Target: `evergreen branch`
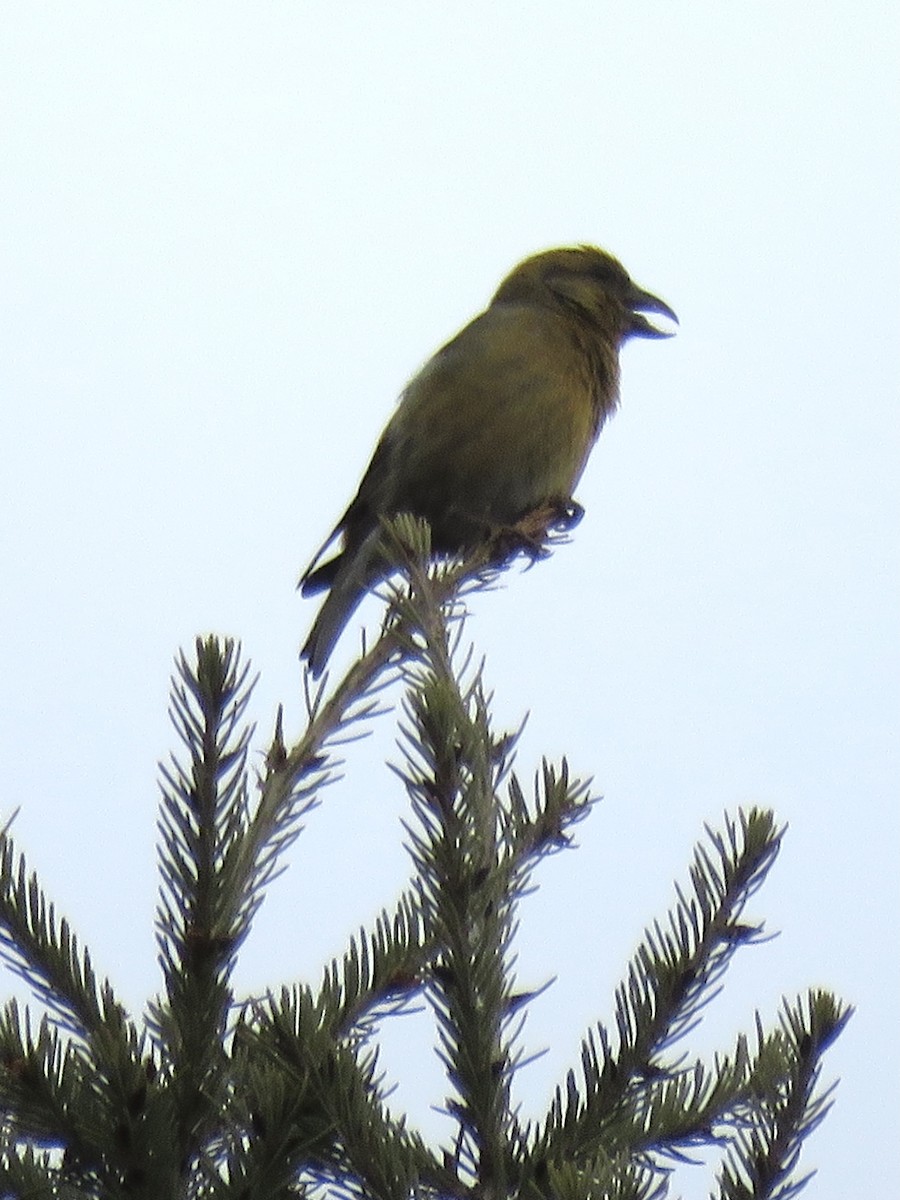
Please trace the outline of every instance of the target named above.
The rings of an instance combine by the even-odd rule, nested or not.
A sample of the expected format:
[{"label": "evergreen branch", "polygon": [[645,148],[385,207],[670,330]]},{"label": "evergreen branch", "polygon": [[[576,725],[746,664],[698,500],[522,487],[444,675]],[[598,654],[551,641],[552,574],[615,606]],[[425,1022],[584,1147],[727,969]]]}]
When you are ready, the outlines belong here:
[{"label": "evergreen branch", "polygon": [[426,934],[421,911],[411,894],[405,894],[400,899],[393,913],[382,912],[376,920],[373,931],[368,934],[363,930],[351,940],[342,960],[335,960],[326,968],[320,989],[314,1001],[319,1023],[332,1031],[335,1037],[346,1036],[356,1038],[367,1034],[375,1020],[408,1011],[410,997],[422,987],[422,971],[432,950],[431,940]]},{"label": "evergreen branch", "polygon": [[333,1077],[338,1084],[324,1091],[337,1133],[333,1162],[326,1167],[323,1163],[313,1173],[323,1182],[342,1185],[345,1191],[380,1200],[406,1200],[418,1191],[422,1176],[440,1179],[443,1184],[455,1182],[455,1176],[444,1170],[418,1135],[406,1129],[402,1120],[397,1121],[386,1111],[381,1080],[377,1073],[377,1058],[374,1052],[363,1053],[347,1048],[335,1056]]},{"label": "evergreen branch", "polygon": [[743,1122],[738,1126],[719,1176],[720,1200],[789,1200],[803,1189],[814,1172],[798,1178],[794,1177],[804,1139],[821,1123],[831,1105],[834,1085],[816,1095],[822,1056],[847,1023],[853,1011],[825,991],[812,991],[791,1005],[785,1001],[781,1016],[780,1042],[788,1061],[788,1070],[758,1072],[761,1090],[756,1104],[750,1107]]},{"label": "evergreen branch", "polygon": [[279,1186],[303,1167],[313,1179],[328,1180],[332,1190],[342,1175],[364,1178],[367,1195],[398,1195],[412,1176],[439,1178],[446,1195],[451,1176],[416,1138],[386,1115],[374,1071],[374,1059],[363,1059],[360,1067],[353,1065],[376,1019],[406,1011],[410,993],[421,986],[421,970],[428,951],[420,911],[411,896],[403,896],[393,914],[381,913],[371,934],[352,939],[346,954],[327,968],[318,994],[301,985],[248,1007],[236,1041],[245,1060],[252,1063],[246,1124],[254,1131],[254,1143],[229,1162],[228,1178],[246,1180],[264,1177],[274,1189],[284,1146],[289,1145],[294,1169],[281,1179]]},{"label": "evergreen branch", "polygon": [[730,1126],[739,1120],[752,1086],[754,1067],[749,1055],[745,1038],[740,1036],[735,1054],[731,1057],[717,1055],[711,1069],[698,1061],[687,1069],[664,1072],[646,1081],[644,1087],[637,1089],[633,1106],[622,1113],[610,1130],[614,1138],[640,1159],[657,1163],[660,1157],[683,1162],[691,1161],[688,1151],[721,1140],[720,1128],[725,1124]]},{"label": "evergreen branch", "polygon": [[[417,1135],[409,1132],[386,1112],[374,1053],[363,1051],[363,1044],[355,1038],[336,1040],[322,1006],[307,988],[294,988],[258,1007],[253,1022],[241,1022],[236,1037],[236,1053],[249,1069],[240,1073],[249,1082],[242,1094],[246,1124],[255,1136],[244,1140],[226,1169],[229,1180],[265,1178],[275,1183],[273,1176],[289,1158],[288,1172],[277,1181],[279,1186],[302,1173],[314,1180],[369,1196],[406,1200],[416,1179],[439,1179],[445,1196],[455,1177],[442,1166]],[[226,1191],[221,1196],[279,1196],[282,1192]]]},{"label": "evergreen branch", "polygon": [[264,1044],[238,1024],[234,1062],[241,1087],[234,1093],[227,1125],[220,1126],[218,1138],[210,1143],[205,1160],[199,1164],[204,1178],[203,1195],[219,1200],[280,1200],[298,1196],[298,1179],[311,1162],[326,1159],[335,1138],[331,1122],[308,1078],[300,1078],[260,1051]]},{"label": "evergreen branch", "polygon": [[183,767],[173,755],[170,767],[162,767],[161,849],[160,864],[162,879],[157,917],[157,936],[168,1001],[151,1004],[150,1024],[162,1046],[162,1062],[170,1124],[168,1139],[174,1159],[184,1166],[202,1154],[205,1139],[225,1102],[227,1071],[224,1040],[231,995],[229,980],[238,947],[247,934],[259,900],[251,877],[235,869],[234,860],[247,826],[248,795],[246,757],[251,730],[240,725],[253,687],[233,641],[197,638],[195,667],[181,654],[177,662],[178,676],[173,682],[170,715],[190,759]]},{"label": "evergreen branch", "polygon": [[[340,1046],[360,1047],[376,1018],[406,1010],[409,992],[418,988],[424,950],[421,917],[411,897],[404,896],[392,915],[382,912],[371,935],[354,938],[343,958],[329,965],[317,994],[304,985],[282,990],[280,997],[246,1005],[235,1044],[245,1082],[244,1118],[237,1122],[253,1132],[253,1147],[232,1146],[228,1153],[228,1177],[231,1181],[265,1179],[273,1197],[312,1161],[317,1164],[314,1173],[337,1172],[335,1156],[360,1158],[352,1130],[368,1138],[375,1123],[384,1127],[387,1138],[391,1127],[379,1113],[377,1097],[361,1098],[352,1063]],[[241,1190],[220,1190],[215,1195],[242,1195]],[[291,1168],[281,1166],[288,1147]],[[356,1098],[351,1107],[343,1098],[347,1092]],[[350,1148],[337,1152],[338,1144]],[[334,1083],[340,1074],[341,1089]]]},{"label": "evergreen branch", "polygon": [[[53,1172],[52,1157],[49,1151],[35,1151],[30,1146],[20,1147],[0,1125],[0,1194],[7,1200],[29,1200],[33,1197],[64,1195],[48,1191],[48,1180]],[[69,1192],[66,1200],[74,1194]]]},{"label": "evergreen branch", "polygon": [[521,1194],[524,1200],[538,1200],[543,1197],[551,1197],[555,1200],[662,1200],[668,1193],[667,1180],[623,1155],[610,1158],[599,1151],[593,1158],[587,1157],[578,1163],[564,1162],[553,1164],[542,1161],[536,1169],[534,1179]]},{"label": "evergreen branch", "polygon": [[[289,751],[278,734],[269,753],[262,807],[277,810],[282,794],[307,772],[324,769],[324,749],[350,736],[347,732],[352,725],[379,712],[378,694],[395,676],[384,677],[387,669],[395,673],[404,663],[419,656],[423,650],[422,607],[416,595],[423,595],[433,632],[464,614],[463,597],[492,587],[500,570],[523,546],[491,541],[474,548],[463,558],[436,560],[432,553],[430,527],[425,520],[403,513],[391,519],[380,519],[385,537],[382,549],[391,574],[401,573],[407,584],[387,587],[387,608],[379,637],[350,667],[326,699],[327,674],[313,693],[308,671],[304,678],[308,719],[305,731]],[[564,536],[552,529],[545,531],[547,545],[556,545]],[[543,554],[549,551],[531,544],[532,554]]]},{"label": "evergreen branch", "polygon": [[[501,840],[504,846],[503,865],[508,878],[508,886],[515,889],[519,895],[525,894],[533,871],[543,858],[573,846],[571,827],[585,819],[599,798],[590,794],[590,780],[571,779],[567,761],[564,757],[558,767],[544,760],[534,782],[532,802],[528,801],[516,776],[512,775],[508,784],[506,804],[498,803],[497,807],[501,830]],[[519,734],[505,740],[505,745],[512,746]]]},{"label": "evergreen branch", "polygon": [[195,667],[181,654],[177,664],[179,680],[173,681],[170,715],[189,756],[189,765],[183,768],[173,755],[171,766],[160,768],[163,779],[162,814],[159,824],[163,845],[161,899],[157,919],[158,938],[170,999],[189,982],[204,1007],[212,979],[228,975],[239,941],[247,933],[255,899],[247,878],[231,868],[233,847],[241,841],[247,818],[246,753],[252,730],[239,727],[253,686],[247,684],[248,667],[240,665],[240,650],[229,640],[222,645],[215,638],[197,639]]},{"label": "evergreen branch", "polygon": [[[379,712],[378,692],[387,684],[382,677],[387,667],[395,668],[411,650],[405,646],[410,633],[402,612],[390,610],[381,637],[350,668],[326,700],[324,684],[314,694],[307,691],[307,727],[290,750],[284,744],[280,714],[274,738],[267,755],[258,805],[248,821],[238,844],[247,875],[252,874],[257,891],[273,878],[279,858],[288,844],[283,832],[296,817],[299,803],[309,808],[318,792],[331,777],[327,748],[351,737],[351,726]],[[448,603],[466,580],[471,580],[485,568],[479,555],[442,570],[434,585],[438,603]],[[405,528],[402,519],[393,523]],[[402,600],[397,596],[397,605],[402,608]],[[304,681],[309,689],[308,673]]]},{"label": "evergreen branch", "polygon": [[438,1023],[440,1054],[457,1095],[447,1103],[459,1123],[456,1164],[490,1194],[505,1195],[509,1170],[511,1121],[508,1090],[515,1060],[509,1036],[509,1017],[514,1005],[508,948],[513,929],[513,912],[517,894],[504,867],[496,784],[505,764],[489,726],[486,698],[478,672],[464,689],[454,672],[446,625],[425,573],[413,562],[406,618],[411,629],[417,624],[423,638],[422,667],[413,670],[414,685],[404,704],[408,720],[406,762],[402,777],[410,796],[416,823],[406,826],[426,923],[437,953],[429,993]]},{"label": "evergreen branch", "polygon": [[43,1200],[50,1197],[54,1200],[84,1200],[88,1193],[81,1187],[77,1187],[62,1177],[62,1172],[54,1161],[56,1152],[18,1145],[5,1128],[0,1124],[0,1195],[5,1200]]},{"label": "evergreen branch", "polygon": [[190,758],[185,768],[173,758],[172,768],[163,770],[162,885],[157,924],[168,1002],[151,1007],[151,1023],[165,1047],[163,1059],[177,1157],[182,1164],[206,1163],[212,1152],[206,1144],[231,1102],[225,1037],[232,996],[229,981],[238,948],[248,934],[266,887],[280,873],[282,855],[300,833],[300,824],[325,776],[319,763],[310,764],[292,781],[282,773],[280,716],[257,803],[251,805],[246,760],[251,730],[240,725],[252,688],[235,643],[210,637],[196,642],[196,665],[190,665],[182,654],[178,664],[179,679],[173,683],[172,716]]},{"label": "evergreen branch", "polygon": [[36,1037],[32,1032],[27,1009],[22,1020],[17,1003],[13,999],[4,1008],[0,1022],[0,1110],[6,1121],[11,1141],[58,1149],[74,1146],[84,1153],[89,1142],[95,1140],[91,1135],[93,1122],[87,1112],[73,1102],[84,1096],[84,1060],[76,1058],[46,1016],[41,1019]]},{"label": "evergreen branch", "polygon": [[[559,1162],[592,1153],[598,1141],[610,1155],[621,1148],[634,1153],[647,1144],[648,1114],[670,1107],[672,1095],[694,1096],[696,1127],[683,1123],[673,1133],[680,1144],[706,1135],[719,1107],[727,1109],[728,1089],[676,1073],[657,1061],[660,1053],[695,1025],[700,1010],[713,996],[720,978],[737,947],[759,939],[762,928],[741,924],[740,917],[748,897],[756,890],[772,864],[780,846],[781,832],[775,829],[771,813],[755,809],[740,818],[740,828],[728,819],[724,835],[708,830],[716,858],[703,845],[697,848],[691,872],[693,895],[687,896],[677,888],[678,900],[667,929],[656,922],[630,965],[626,982],[618,987],[616,1011],[617,1043],[615,1050],[602,1024],[582,1042],[581,1084],[570,1070],[564,1091],[558,1087],[543,1127],[531,1135],[533,1161]],[[678,1147],[657,1140],[655,1148],[665,1153]],[[696,1091],[698,1081],[712,1087],[712,1092]],[[718,1072],[720,1081],[727,1079],[727,1070]]]},{"label": "evergreen branch", "polygon": [[[22,1023],[15,1001],[10,1003],[0,1018],[0,1113],[6,1113],[9,1131],[8,1155],[37,1169],[42,1161],[56,1194],[68,1196],[70,1184],[78,1195],[153,1197],[173,1194],[174,1173],[169,1155],[171,1141],[158,1119],[160,1105],[150,1103],[152,1071],[139,1060],[143,1043],[131,1029],[121,1038],[114,1033],[108,1048],[110,1062],[101,1073],[77,1041],[64,1042],[47,1017],[42,1019],[36,1038],[31,1034],[27,1009]],[[55,1153],[48,1158],[31,1153],[35,1147],[53,1148]]]},{"label": "evergreen branch", "polygon": [[65,1048],[48,1021],[42,1021],[37,1039],[21,1030],[16,1006],[8,1007],[0,1023],[0,1095],[10,1102],[9,1113],[26,1113],[22,1136],[25,1140],[43,1130],[38,1141],[65,1149],[65,1170],[60,1177],[120,1177],[127,1173],[131,1152],[115,1140],[122,1127],[122,1114],[145,1085],[143,1038],[128,1019],[108,980],[97,980],[89,954],[81,949],[65,918],[57,922],[54,906],[46,900],[35,875],[29,876],[24,856],[16,858],[9,834],[4,832],[0,849],[0,951],[44,1003],[56,1024],[75,1039]]},{"label": "evergreen branch", "polygon": [[[281,869],[282,854],[299,833],[299,820],[329,777],[325,746],[338,741],[352,723],[376,712],[380,674],[402,639],[402,617],[351,670],[327,702],[308,696],[309,723],[305,734],[289,753],[283,743],[280,713],[257,804],[251,812],[246,779],[246,753],[251,731],[237,729],[249,697],[246,668],[239,668],[239,652],[229,640],[222,647],[215,638],[198,641],[195,669],[181,656],[171,709],[173,721],[189,754],[189,767],[164,769],[162,887],[158,926],[169,1004],[151,1008],[151,1022],[167,1045],[166,1070],[190,1091],[177,1106],[183,1137],[192,1129],[194,1153],[199,1150],[202,1112],[215,1112],[216,1078],[223,1078],[222,1044],[230,993],[226,984],[239,944],[246,936],[265,888]],[[361,943],[351,943],[340,973],[323,986],[322,1002],[343,1007],[343,1021],[357,1022],[409,973],[411,953],[418,970],[421,949],[392,942],[391,963],[383,957],[388,945],[384,930],[377,930],[370,950],[379,957],[379,977],[366,979]],[[444,584],[446,597],[453,595],[457,577],[473,570],[460,565]],[[408,908],[395,932],[410,939],[412,910]],[[179,1069],[179,1062],[192,1063],[191,1071]]]},{"label": "evergreen branch", "polygon": [[108,1032],[111,1027],[121,1029],[126,1021],[123,1006],[117,1001],[109,981],[97,979],[89,953],[81,948],[66,919],[57,920],[55,906],[47,900],[35,873],[29,874],[24,854],[16,856],[14,844],[7,831],[0,832],[0,954],[12,971],[22,977],[53,1014],[60,1025],[90,1043]]}]

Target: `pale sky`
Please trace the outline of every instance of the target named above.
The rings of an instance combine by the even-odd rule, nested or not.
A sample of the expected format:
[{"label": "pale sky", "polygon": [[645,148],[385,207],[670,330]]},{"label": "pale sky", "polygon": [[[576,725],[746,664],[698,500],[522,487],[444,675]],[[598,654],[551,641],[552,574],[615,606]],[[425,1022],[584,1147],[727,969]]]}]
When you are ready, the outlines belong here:
[{"label": "pale sky", "polygon": [[[816,1200],[887,1194],[896,1173],[900,1064],[898,1028],[900,561],[897,532],[900,290],[897,13],[887,4],[763,2],[610,4],[605,2],[150,4],[0,4],[0,447],[2,813],[21,807],[13,832],[51,896],[135,1011],[159,987],[154,948],[156,763],[177,746],[165,712],[173,655],[210,629],[239,638],[261,677],[251,708],[262,750],[280,700],[296,730],[301,716],[298,649],[316,609],[293,590],[297,575],[349,500],[401,387],[428,355],[485,305],[500,278],[524,255],[556,244],[597,242],[680,314],[677,338],[625,347],[621,410],[604,432],[577,492],[587,514],[567,547],[474,603],[467,633],[483,656],[501,727],[531,714],[516,761],[526,783],[543,756],[562,756],[606,798],[579,829],[580,849],[546,863],[522,912],[522,983],[557,982],[532,1008],[525,1044],[549,1051],[517,1081],[524,1112],[537,1116],[576,1055],[584,1028],[612,1013],[613,991],[646,924],[664,915],[704,826],[741,805],[770,805],[790,827],[781,857],[748,912],[781,936],[741,955],[686,1051],[728,1050],[758,1009],[772,1025],[782,996],[827,985],[858,1010],[825,1062],[823,1080],[842,1079],[833,1111],[803,1151]],[[390,715],[367,742],[348,747],[346,782],[328,790],[259,914],[236,979],[248,991],[316,974],[349,934],[392,903],[407,877],[402,799],[384,758],[399,759]],[[427,1133],[441,1130],[438,1068],[397,1091]],[[384,1050],[397,1076],[423,1033],[412,1020]],[[338,667],[379,618],[375,602],[365,605],[335,655]],[[673,1195],[706,1196],[710,1173],[679,1171]]]}]

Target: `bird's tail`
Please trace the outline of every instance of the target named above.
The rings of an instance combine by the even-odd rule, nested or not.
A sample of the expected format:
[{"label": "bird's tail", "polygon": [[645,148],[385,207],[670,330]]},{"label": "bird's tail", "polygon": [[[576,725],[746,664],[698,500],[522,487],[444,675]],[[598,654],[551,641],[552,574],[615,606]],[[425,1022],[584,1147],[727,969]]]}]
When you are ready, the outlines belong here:
[{"label": "bird's tail", "polygon": [[301,651],[301,657],[306,659],[313,677],[320,676],[342,632],[373,582],[372,561],[376,554],[380,536],[380,528],[372,531],[358,547],[351,551],[347,549],[340,555],[330,590],[315,620],[310,633]]},{"label": "bird's tail", "polygon": [[365,589],[359,589],[349,594],[343,591],[332,590],[326,598],[317,616],[310,633],[301,651],[301,656],[307,660],[313,677],[320,676],[345,626],[365,595]]}]

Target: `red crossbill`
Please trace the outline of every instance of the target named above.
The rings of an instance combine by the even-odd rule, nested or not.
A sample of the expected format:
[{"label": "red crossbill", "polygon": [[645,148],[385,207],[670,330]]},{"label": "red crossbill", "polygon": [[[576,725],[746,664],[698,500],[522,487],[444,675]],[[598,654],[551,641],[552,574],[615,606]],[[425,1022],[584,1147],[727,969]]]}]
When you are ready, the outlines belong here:
[{"label": "red crossbill", "polygon": [[[486,310],[439,350],[410,382],[379,441],[354,499],[299,582],[304,596],[330,589],[302,651],[314,676],[321,673],[339,635],[367,590],[390,573],[385,564],[380,519],[406,511],[428,520],[435,554],[457,555],[514,528],[537,509],[566,509],[598,433],[618,403],[619,349],[629,336],[662,337],[669,335],[650,324],[643,312],[659,313],[678,321],[670,306],[636,285],[616,258],[593,246],[549,250],[525,259],[503,280]],[[322,555],[339,535],[341,551],[319,566]]]}]

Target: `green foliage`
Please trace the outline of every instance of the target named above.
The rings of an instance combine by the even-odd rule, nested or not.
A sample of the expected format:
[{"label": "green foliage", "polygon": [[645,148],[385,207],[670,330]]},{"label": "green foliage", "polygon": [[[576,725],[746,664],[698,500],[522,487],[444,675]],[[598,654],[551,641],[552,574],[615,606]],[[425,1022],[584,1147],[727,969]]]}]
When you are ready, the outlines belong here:
[{"label": "green foliage", "polygon": [[[0,954],[32,987],[42,1016],[9,1003],[0,1015],[0,1198],[277,1200],[310,1192],[398,1200],[414,1196],[588,1200],[646,1200],[667,1195],[670,1165],[704,1146],[722,1147],[718,1197],[786,1199],[806,1182],[797,1172],[801,1144],[829,1108],[830,1091],[817,1088],[822,1054],[849,1018],[849,1010],[823,991],[786,1002],[775,1029],[757,1028],[709,1063],[689,1060],[685,1044],[735,954],[763,936],[743,912],[774,862],[783,836],[771,813],[755,809],[706,832],[669,916],[646,930],[615,998],[614,1022],[585,1031],[578,1064],[565,1073],[542,1120],[522,1123],[510,1095],[513,1076],[522,1062],[521,1025],[532,995],[521,990],[514,971],[518,907],[544,857],[570,848],[573,827],[590,814],[594,799],[565,763],[543,763],[530,796],[510,768],[516,737],[494,732],[482,673],[459,653],[460,595],[492,580],[485,560],[427,569],[427,530],[401,517],[387,527],[407,565],[409,588],[392,593],[384,633],[330,692],[307,693],[308,725],[290,748],[279,720],[259,779],[247,767],[252,730],[243,723],[252,685],[236,645],[211,637],[197,640],[194,659],[178,658],[170,713],[184,749],[162,771],[158,937],[163,986],[140,1022],[129,1017],[4,831],[0,837]],[[332,773],[336,748],[379,709],[380,688],[399,672],[404,682],[402,783],[410,801],[405,826],[412,878],[394,907],[351,940],[316,986],[302,981],[258,1000],[240,1000],[231,989],[235,960],[266,892]],[[447,1146],[434,1147],[388,1109],[373,1033],[416,1003],[433,1010],[456,1135]]]}]

